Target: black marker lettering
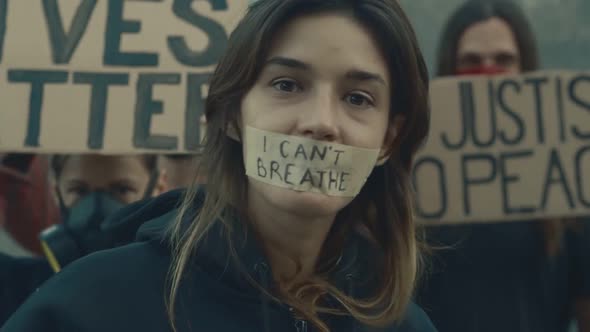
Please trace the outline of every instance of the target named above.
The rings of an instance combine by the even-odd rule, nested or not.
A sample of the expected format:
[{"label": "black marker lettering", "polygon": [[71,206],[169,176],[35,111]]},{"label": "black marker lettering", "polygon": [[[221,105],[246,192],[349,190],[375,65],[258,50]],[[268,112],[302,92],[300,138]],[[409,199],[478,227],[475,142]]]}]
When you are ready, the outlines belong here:
[{"label": "black marker lettering", "polygon": [[[414,187],[418,198],[416,202],[417,213],[422,217],[428,219],[438,219],[445,215],[448,209],[448,194],[445,168],[442,161],[433,157],[423,157],[415,163],[415,165],[412,174],[413,187]],[[420,198],[420,189],[418,185],[418,179],[421,168],[427,166],[432,164],[437,172],[439,193],[441,198],[441,204],[439,209],[432,212],[426,212]],[[429,191],[433,189],[430,186],[433,183],[429,183],[429,186],[425,190]],[[432,202],[428,202],[429,207]],[[466,201],[464,195],[464,203]]]},{"label": "black marker lettering", "polygon": [[329,171],[328,174],[328,179],[329,177],[328,184],[328,189],[332,191],[333,185],[335,190],[338,186],[338,174],[337,172]]},{"label": "black marker lettering", "polygon": [[447,149],[452,150],[457,150],[462,148],[466,144],[468,136],[471,132],[469,123],[470,123],[474,112],[473,87],[472,82],[460,82],[459,85],[462,121],[461,122],[463,126],[461,127],[463,128],[460,140],[456,143],[452,143],[448,137],[447,133],[441,133],[441,140],[443,144]]},{"label": "black marker lettering", "polygon": [[350,174],[351,173],[343,172],[340,174],[340,178],[338,190],[341,192],[345,192],[347,189],[344,185],[345,181],[346,181],[345,177],[349,176]]},{"label": "black marker lettering", "polygon": [[261,158],[259,157],[257,160],[257,166],[258,176],[264,178],[266,178],[267,174],[267,171]]},{"label": "black marker lettering", "polygon": [[322,159],[322,162],[325,158],[328,150],[327,146],[324,146],[323,148],[323,153],[317,145],[313,145],[311,155],[310,160],[314,160],[316,155],[318,155],[321,161]]},{"label": "black marker lettering", "polygon": [[267,148],[267,137],[265,134],[263,137],[263,152],[265,152],[266,154]]},{"label": "black marker lettering", "polygon": [[[556,184],[561,186],[563,191],[565,195],[570,209],[573,209],[575,206],[573,197],[567,181],[566,175],[560,160],[558,152],[554,149],[552,149],[550,154],[549,165],[546,174],[545,178],[545,182],[543,186],[543,191],[541,203],[541,209],[545,210],[547,206],[548,196],[549,196],[549,188]],[[555,169],[557,172],[557,178],[553,177],[554,171]]]},{"label": "black marker lettering", "polygon": [[[173,7],[173,11],[176,16],[182,20],[200,29],[207,34],[209,42],[206,49],[202,51],[195,50],[191,50],[186,42],[185,38],[181,36],[169,36],[167,42],[169,48],[176,59],[181,63],[185,65],[199,67],[215,65],[225,50],[228,38],[223,26],[214,20],[199,14],[193,9],[194,0],[174,0]],[[228,6],[226,0],[208,0],[214,11],[228,10]]]},{"label": "black marker lettering", "polygon": [[344,152],[343,150],[334,150],[335,154],[336,152],[336,156],[335,160],[334,165],[338,165],[339,158],[341,153],[345,153]]},{"label": "black marker lettering", "polygon": [[204,73],[200,74],[189,74],[187,80],[187,97],[185,113],[185,148],[188,150],[197,150],[201,145],[201,118],[204,114],[205,102],[205,97],[202,92],[202,87],[208,83],[210,77],[210,73]]},{"label": "black marker lettering", "polygon": [[500,155],[500,173],[502,193],[503,210],[505,214],[524,213],[535,212],[535,207],[531,206],[522,206],[514,207],[510,205],[510,200],[508,188],[509,184],[514,182],[518,182],[520,179],[519,175],[508,174],[507,165],[508,160],[513,159],[527,158],[533,155],[533,151],[520,151],[516,152],[504,153]]},{"label": "black marker lettering", "polygon": [[[590,84],[590,75],[580,75],[571,81],[568,88],[569,95],[572,101],[578,106],[584,109],[590,116],[590,98],[585,100],[581,98],[583,96],[576,93],[578,84],[584,84],[582,83]],[[590,139],[590,125],[586,131],[582,131],[577,125],[572,125],[572,131],[573,135],[578,139],[582,140],[586,140]],[[589,124],[590,123],[590,119],[583,123]],[[586,97],[590,97],[587,94]]]},{"label": "black marker lettering", "polygon": [[541,78],[529,78],[524,81],[526,84],[530,84],[533,86],[535,99],[535,109],[537,120],[537,137],[538,143],[545,143],[544,120],[543,113],[542,94],[541,89],[543,84],[547,84],[548,82],[547,78],[543,77]]},{"label": "black marker lettering", "polygon": [[57,0],[42,0],[43,8],[48,28],[53,60],[53,64],[67,64],[70,60],[87,28],[91,16],[96,6],[97,0],[82,0],[78,6],[74,15],[73,21],[71,22],[69,32],[66,32],[60,12]]},{"label": "black marker lettering", "polygon": [[7,13],[8,9],[7,4],[7,0],[0,0],[0,64],[2,63],[4,46],[4,42],[6,33],[6,29]]},{"label": "black marker lettering", "polygon": [[135,147],[150,149],[173,150],[177,149],[178,145],[178,138],[173,136],[154,135],[150,134],[153,115],[164,113],[162,101],[153,99],[153,87],[158,84],[173,85],[178,85],[180,82],[180,74],[169,74],[163,73],[161,74],[140,74],[137,83],[137,102],[135,108],[135,117],[133,141]]},{"label": "black marker lettering", "polygon": [[324,173],[325,175],[326,171],[317,171],[317,172],[320,176],[319,180],[319,184],[318,187],[323,187],[325,186],[324,181]]},{"label": "black marker lettering", "polygon": [[497,90],[497,96],[499,109],[513,120],[516,127],[516,134],[511,139],[503,128],[499,130],[499,136],[504,145],[512,146],[517,145],[522,142],[523,138],[525,137],[526,129],[523,119],[507,104],[505,99],[508,87],[519,95],[521,91],[521,87],[518,82],[512,79],[505,79],[500,84]]},{"label": "black marker lettering", "polygon": [[273,179],[273,174],[277,174],[276,175],[281,181],[283,181],[283,179],[279,172],[280,166],[280,164],[279,163],[275,161],[271,161],[270,164],[270,179]]},{"label": "black marker lettering", "polygon": [[496,139],[496,132],[497,128],[496,117],[495,93],[494,92],[493,81],[489,79],[488,84],[489,113],[490,118],[485,123],[490,125],[490,137],[487,139],[481,139],[478,135],[479,129],[478,131],[477,118],[478,111],[474,107],[471,118],[472,122],[470,126],[472,128],[473,140],[474,145],[478,147],[487,147],[491,146],[495,143]]},{"label": "black marker lettering", "polygon": [[563,95],[562,82],[560,77],[556,77],[556,103],[557,103],[556,107],[558,114],[559,120],[558,118],[559,124],[559,137],[561,143],[565,143],[566,139],[565,116],[563,101]]},{"label": "black marker lettering", "polygon": [[282,141],[279,146],[280,150],[280,153],[283,158],[288,158],[289,156],[289,154],[285,152],[285,150],[284,146],[290,144],[290,142],[285,140],[286,141]]},{"label": "black marker lettering", "polygon": [[125,20],[123,16],[125,0],[109,0],[108,5],[108,12],[103,61],[105,65],[138,67],[143,66],[158,66],[158,54],[154,53],[138,52],[121,52],[121,42],[123,33],[139,33],[141,30],[141,22],[132,20]]},{"label": "black marker lettering", "polygon": [[295,166],[294,164],[290,163],[288,164],[287,164],[285,168],[284,181],[285,183],[291,185],[295,185],[289,179],[290,175],[292,174],[291,169],[291,168]]},{"label": "black marker lettering", "polygon": [[301,154],[302,154],[304,159],[307,160],[308,160],[304,147],[302,144],[299,144],[295,153],[294,158],[296,158]]},{"label": "black marker lettering", "polygon": [[25,140],[24,145],[28,147],[40,147],[39,141],[41,132],[41,128],[42,110],[45,84],[65,84],[68,80],[68,72],[64,71],[53,71],[19,70],[8,70],[8,81],[15,83],[30,83],[31,89],[29,103],[29,113],[27,130],[27,134]]},{"label": "black marker lettering", "polygon": [[[463,181],[462,185],[463,193],[464,214],[467,216],[471,215],[470,192],[470,187],[475,185],[476,186],[488,184],[492,182],[496,178],[497,170],[496,162],[493,156],[489,154],[474,154],[470,155],[462,155],[461,165]],[[469,174],[469,170],[468,165],[472,163],[480,162],[486,163],[489,167],[489,175],[481,177],[471,177]]]},{"label": "black marker lettering", "polygon": [[306,182],[310,182],[312,187],[316,187],[315,183],[314,183],[312,174],[310,170],[308,169],[307,168],[300,182],[300,185],[302,185]]},{"label": "black marker lettering", "polygon": [[[590,146],[585,146],[579,150],[576,154],[575,159],[575,181],[580,202],[587,208],[590,208],[590,192],[587,197],[583,188],[590,189],[590,186],[584,186],[588,183],[590,175]],[[585,165],[583,159],[584,155],[587,157]],[[585,169],[585,173],[583,173]]]},{"label": "black marker lettering", "polygon": [[108,88],[112,85],[128,85],[129,81],[129,74],[106,73],[78,72],[74,73],[73,80],[75,84],[87,84],[91,85],[90,114],[88,121],[89,131],[87,141],[87,145],[91,150],[102,149],[103,145],[108,97]]}]

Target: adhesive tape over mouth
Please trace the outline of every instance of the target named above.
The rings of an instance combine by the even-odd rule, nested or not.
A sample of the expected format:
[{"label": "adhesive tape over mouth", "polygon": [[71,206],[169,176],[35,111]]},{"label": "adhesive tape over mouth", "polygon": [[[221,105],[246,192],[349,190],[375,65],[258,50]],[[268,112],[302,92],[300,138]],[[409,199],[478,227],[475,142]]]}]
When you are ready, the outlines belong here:
[{"label": "adhesive tape over mouth", "polygon": [[376,164],[381,149],[369,149],[315,140],[303,137],[280,134],[246,126],[244,134],[244,151],[246,175],[253,179],[272,185],[297,191],[320,193],[331,196],[354,197],[359,193]]}]

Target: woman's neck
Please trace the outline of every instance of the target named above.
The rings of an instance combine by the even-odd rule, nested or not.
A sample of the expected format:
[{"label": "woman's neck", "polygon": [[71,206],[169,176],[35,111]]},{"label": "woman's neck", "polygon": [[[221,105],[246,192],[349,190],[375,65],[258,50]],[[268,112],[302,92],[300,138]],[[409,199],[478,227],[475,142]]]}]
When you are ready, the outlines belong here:
[{"label": "woman's neck", "polygon": [[312,275],[325,240],[333,223],[335,216],[329,216],[313,217],[297,215],[274,207],[257,195],[250,195],[248,204],[250,221],[262,242],[264,249],[272,269],[275,280],[294,282],[303,280]]}]

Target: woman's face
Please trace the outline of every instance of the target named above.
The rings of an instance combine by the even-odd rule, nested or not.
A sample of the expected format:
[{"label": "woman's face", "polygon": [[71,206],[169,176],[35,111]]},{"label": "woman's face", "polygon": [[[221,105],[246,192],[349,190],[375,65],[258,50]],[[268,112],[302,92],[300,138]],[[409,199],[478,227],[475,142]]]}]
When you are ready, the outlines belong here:
[{"label": "woman's face", "polygon": [[[316,14],[295,19],[278,32],[272,45],[266,63],[255,84],[243,99],[241,107],[242,126],[249,126],[268,131],[365,148],[384,148],[391,135],[387,135],[390,131],[389,119],[392,79],[389,75],[387,64],[369,32],[352,18],[337,14]],[[261,200],[267,205],[297,214],[322,215],[333,215],[349,203],[353,198],[336,197],[315,193],[294,191],[265,184],[249,178],[249,195]]]},{"label": "woman's face", "polygon": [[80,155],[78,156],[70,156],[65,162],[57,185],[66,207],[70,207],[89,193],[97,191],[105,192],[121,203],[128,204],[142,199],[147,188],[150,178],[150,174],[142,156],[114,156],[92,155]]},{"label": "woman's face", "polygon": [[492,18],[485,21],[479,22],[466,29],[459,41],[456,61],[458,72],[474,70],[475,69],[488,69],[495,68],[507,73],[518,73],[521,71],[519,50],[516,41],[515,37],[509,25],[503,20],[499,18]]}]

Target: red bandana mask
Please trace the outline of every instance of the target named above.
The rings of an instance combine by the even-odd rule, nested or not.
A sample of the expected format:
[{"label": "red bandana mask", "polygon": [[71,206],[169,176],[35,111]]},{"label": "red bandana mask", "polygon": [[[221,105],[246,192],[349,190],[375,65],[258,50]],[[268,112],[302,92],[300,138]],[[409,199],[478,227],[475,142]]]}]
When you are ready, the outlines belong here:
[{"label": "red bandana mask", "polygon": [[456,73],[457,76],[478,75],[496,75],[506,73],[506,70],[502,68],[495,66],[477,66],[479,67],[474,67],[465,69],[457,70]]}]

